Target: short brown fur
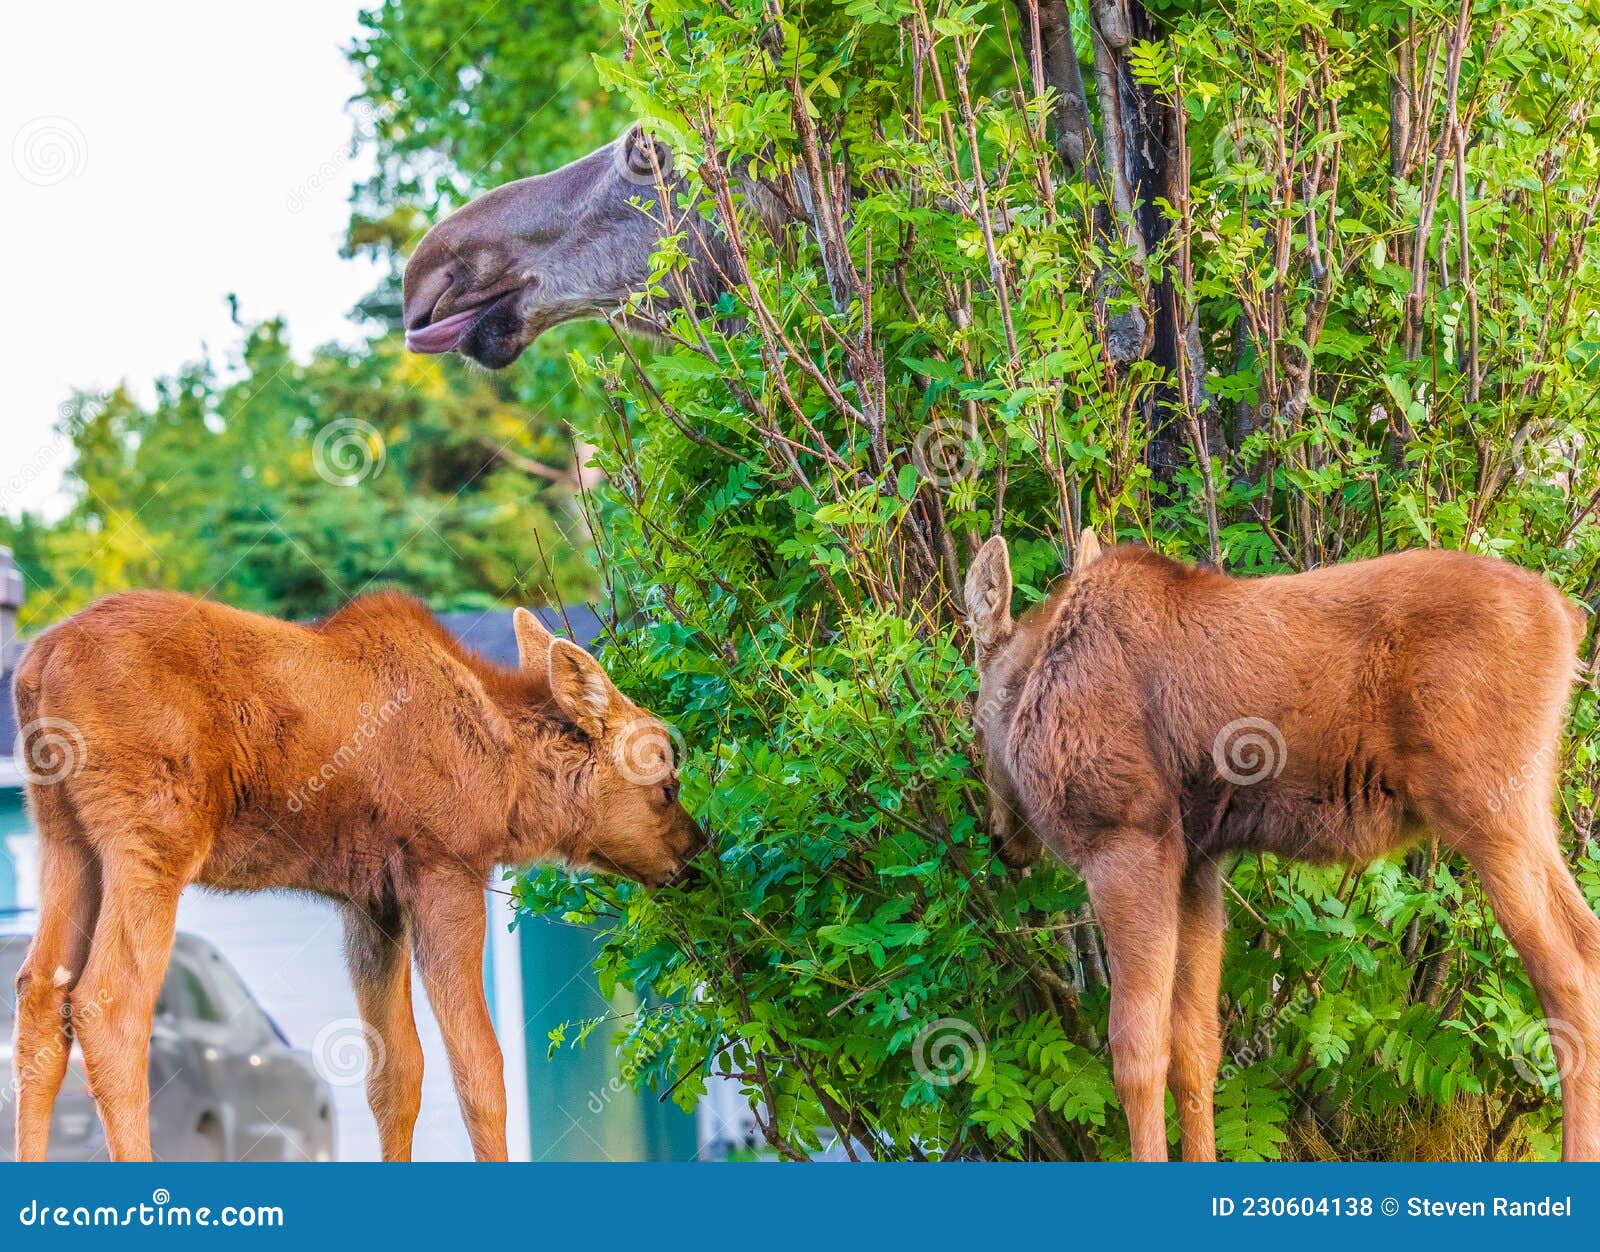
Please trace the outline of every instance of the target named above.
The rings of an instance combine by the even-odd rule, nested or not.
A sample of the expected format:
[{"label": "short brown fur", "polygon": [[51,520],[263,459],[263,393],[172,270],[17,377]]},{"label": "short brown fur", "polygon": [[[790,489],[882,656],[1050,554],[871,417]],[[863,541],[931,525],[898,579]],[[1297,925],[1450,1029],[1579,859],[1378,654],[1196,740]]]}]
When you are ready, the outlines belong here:
[{"label": "short brown fur", "polygon": [[[191,881],[228,890],[287,888],[322,894],[342,904],[350,969],[364,1021],[379,1043],[367,1087],[387,1159],[407,1158],[419,1105],[422,1058],[410,1007],[410,957],[414,956],[437,1016],[476,1156],[505,1158],[504,1077],[481,982],[486,884],[496,864],[559,859],[659,884],[681,874],[705,838],[681,805],[669,741],[661,725],[620,694],[596,662],[573,644],[553,639],[526,610],[514,614],[522,666],[505,670],[462,648],[419,603],[394,594],[363,597],[317,625],[294,625],[168,592],[133,592],[102,599],[33,642],[15,674],[19,725],[59,718],[78,736],[76,768],[60,780],[29,779],[30,801],[42,842],[40,925],[18,980],[16,1144],[20,1160],[42,1160],[67,1053],[55,1042],[64,1019],[77,1036],[113,1159],[149,1159],[147,1051],[153,1008],[171,948],[178,895]],[[75,1015],[73,1004],[105,1007]]]},{"label": "short brown fur", "polygon": [[991,539],[974,561],[965,592],[981,670],[976,717],[991,794],[991,824],[1003,859],[1020,865],[1048,846],[1081,870],[1105,936],[1112,976],[1111,1052],[1137,1159],[1166,1159],[1163,1085],[1177,1097],[1186,1159],[1213,1158],[1212,1092],[1221,1049],[1217,1011],[1223,924],[1217,857],[1232,850],[1259,850],[1311,861],[1365,863],[1430,832],[1471,860],[1552,1021],[1564,1103],[1563,1156],[1600,1160],[1600,927],[1560,855],[1555,817],[1560,733],[1585,625],[1583,614],[1539,576],[1497,560],[1455,552],[1412,551],[1291,576],[1235,579],[1128,546],[1100,556],[1091,535],[1066,586],[1016,624],[1010,619],[1010,566],[1003,539]]}]

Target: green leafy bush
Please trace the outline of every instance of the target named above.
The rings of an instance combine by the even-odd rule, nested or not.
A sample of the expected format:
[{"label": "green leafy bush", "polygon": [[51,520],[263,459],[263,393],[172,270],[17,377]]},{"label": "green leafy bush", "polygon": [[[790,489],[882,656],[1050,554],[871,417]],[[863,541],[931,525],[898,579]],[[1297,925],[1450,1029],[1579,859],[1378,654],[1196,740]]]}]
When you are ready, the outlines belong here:
[{"label": "green leafy bush", "polygon": [[[542,872],[523,883],[526,906],[594,920],[605,929],[605,975],[678,1006],[621,1040],[642,1078],[691,1102],[705,1073],[736,1074],[778,1153],[803,1156],[836,1137],[875,1157],[1120,1157],[1128,1148],[1102,1042],[1107,999],[1102,958],[1079,883],[1058,866],[1021,879],[1000,871],[983,832],[967,722],[973,679],[958,601],[960,573],[983,536],[1009,535],[1024,598],[1042,595],[1082,524],[1254,575],[1426,544],[1473,548],[1536,567],[1585,600],[1596,592],[1594,356],[1595,28],[1588,6],[1264,3],[1134,10],[1134,38],[1088,40],[1089,14],[1074,16],[1094,145],[1078,169],[1050,143],[1069,122],[1028,57],[1027,6],[865,0],[833,5],[625,1],[626,56],[601,58],[601,79],[666,138],[693,176],[669,205],[656,294],[669,296],[686,231],[724,230],[744,277],[713,310],[678,310],[642,376],[621,353],[577,360],[610,401],[591,433],[608,476],[602,573],[626,624],[609,656],[624,685],[674,717],[688,744],[689,799],[717,836],[715,879],[696,891],[656,894]],[[1358,873],[1243,858],[1233,867],[1218,1148],[1229,1157],[1548,1154],[1557,1116],[1535,999],[1472,879],[1433,846]],[[1565,801],[1589,898],[1600,876],[1591,843],[1593,691],[1586,683],[1577,709]],[[753,176],[817,206],[808,220],[768,236],[742,193]],[[1157,135],[1170,156],[1155,172],[1118,164],[1117,145]]]}]

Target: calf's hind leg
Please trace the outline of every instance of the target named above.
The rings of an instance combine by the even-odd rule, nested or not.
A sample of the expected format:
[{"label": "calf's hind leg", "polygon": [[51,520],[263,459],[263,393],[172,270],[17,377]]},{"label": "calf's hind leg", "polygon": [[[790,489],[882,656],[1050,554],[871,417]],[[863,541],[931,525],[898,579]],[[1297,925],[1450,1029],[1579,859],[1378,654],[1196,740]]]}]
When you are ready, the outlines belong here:
[{"label": "calf's hind leg", "polygon": [[[17,1102],[15,1113],[15,1146],[19,1162],[45,1160],[53,1106],[68,1065],[72,1042],[70,997],[84,968],[99,905],[99,868],[93,851],[81,839],[47,833],[41,836],[41,903],[39,923],[18,977],[13,1079]],[[36,800],[44,827],[47,803]]]},{"label": "calf's hind leg", "polygon": [[352,904],[343,907],[348,967],[364,1025],[376,1041],[370,1056],[366,1084],[368,1102],[378,1126],[383,1160],[406,1161],[411,1157],[415,1124],[420,1110],[423,1058],[412,1007],[409,944],[404,920],[398,909],[374,918]]},{"label": "calf's hind leg", "polygon": [[1600,919],[1589,909],[1560,854],[1555,820],[1545,808],[1530,804],[1487,816],[1460,844],[1483,881],[1497,919],[1526,967],[1547,1019],[1560,1082],[1563,1119],[1563,1160],[1600,1161]]},{"label": "calf's hind leg", "polygon": [[1219,867],[1213,861],[1192,862],[1183,877],[1180,900],[1168,1078],[1182,1125],[1182,1150],[1185,1161],[1214,1161],[1215,1155],[1214,1093],[1221,1054],[1219,992],[1225,923]]},{"label": "calf's hind leg", "polygon": [[102,857],[103,891],[102,905],[85,970],[73,993],[73,1029],[81,1044],[90,1088],[101,1118],[112,1160],[151,1160],[149,1112],[148,1052],[154,1006],[170,958],[179,896],[203,857],[202,851],[190,866],[170,867],[144,849],[125,846],[107,850]]},{"label": "calf's hind leg", "polygon": [[1182,841],[1131,828],[1104,839],[1101,850],[1082,868],[1093,906],[1105,938],[1110,965],[1111,1005],[1108,1033],[1115,1085],[1128,1120],[1134,1161],[1167,1160],[1165,1093],[1168,1080],[1183,861]]}]

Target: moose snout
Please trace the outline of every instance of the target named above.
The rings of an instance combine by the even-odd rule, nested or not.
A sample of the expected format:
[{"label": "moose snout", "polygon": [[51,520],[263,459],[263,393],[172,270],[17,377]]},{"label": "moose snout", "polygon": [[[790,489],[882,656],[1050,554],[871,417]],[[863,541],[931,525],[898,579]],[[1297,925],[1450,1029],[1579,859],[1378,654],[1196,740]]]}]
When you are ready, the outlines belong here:
[{"label": "moose snout", "polygon": [[685,861],[692,860],[709,845],[709,836],[692,816],[684,810],[682,829],[685,845],[682,855]]},{"label": "moose snout", "polygon": [[1000,843],[997,849],[998,857],[1006,867],[1012,869],[1023,869],[1035,863],[1043,853],[1043,846],[1035,839],[1012,836]]},{"label": "moose snout", "polygon": [[694,863],[699,854],[709,845],[709,838],[704,830],[687,811],[681,811],[682,820],[674,835],[673,844],[679,848],[679,867],[667,880],[667,885],[688,888],[700,885],[705,879],[704,869]]}]

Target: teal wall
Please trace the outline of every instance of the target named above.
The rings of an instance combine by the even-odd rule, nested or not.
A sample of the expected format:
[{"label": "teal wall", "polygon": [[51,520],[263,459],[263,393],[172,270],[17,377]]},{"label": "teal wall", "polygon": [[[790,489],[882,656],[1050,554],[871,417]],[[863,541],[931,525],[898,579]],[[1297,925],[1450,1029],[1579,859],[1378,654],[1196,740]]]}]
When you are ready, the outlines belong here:
[{"label": "teal wall", "polygon": [[695,1119],[670,1102],[660,1103],[655,1092],[638,1095],[621,1079],[613,1041],[621,1022],[601,1023],[581,1049],[565,1044],[549,1059],[549,1031],[560,1025],[628,1010],[630,1003],[608,1004],[600,995],[592,966],[598,940],[583,928],[526,918],[517,928],[522,964],[532,1160],[564,1161],[653,1161],[694,1160],[697,1148]]},{"label": "teal wall", "polygon": [[18,899],[16,872],[8,852],[7,837],[29,832],[31,828],[28,820],[22,791],[16,788],[0,787],[0,909],[15,907]]}]

